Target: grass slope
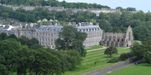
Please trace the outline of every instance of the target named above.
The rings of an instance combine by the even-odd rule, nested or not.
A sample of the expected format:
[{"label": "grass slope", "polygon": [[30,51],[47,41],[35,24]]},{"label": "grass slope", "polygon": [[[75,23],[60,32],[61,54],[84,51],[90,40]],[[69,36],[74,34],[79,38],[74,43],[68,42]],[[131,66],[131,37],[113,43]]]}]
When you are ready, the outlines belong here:
[{"label": "grass slope", "polygon": [[[107,66],[110,66],[114,63],[108,63],[106,62],[110,59],[105,56],[107,55],[104,55],[104,49],[100,47],[96,46],[95,47],[89,48],[87,50],[87,54],[85,58],[83,58],[83,60],[81,64],[78,68],[73,71],[69,71],[64,74],[65,75],[80,75],[87,72],[96,70]],[[114,57],[118,57],[121,53],[125,53],[130,51],[130,49],[124,48],[118,48],[118,55],[114,55]]]},{"label": "grass slope", "polygon": [[133,65],[126,68],[124,68],[120,70],[114,72],[110,74],[106,74],[109,75],[151,75],[151,65],[147,64],[141,64],[137,65]]}]

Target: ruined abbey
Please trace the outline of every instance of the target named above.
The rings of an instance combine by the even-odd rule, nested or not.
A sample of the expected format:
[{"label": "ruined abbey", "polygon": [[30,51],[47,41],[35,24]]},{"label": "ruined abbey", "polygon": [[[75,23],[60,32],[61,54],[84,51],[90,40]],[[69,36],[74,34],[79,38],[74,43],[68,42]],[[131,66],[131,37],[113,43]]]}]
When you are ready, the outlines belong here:
[{"label": "ruined abbey", "polygon": [[121,47],[131,47],[133,45],[133,41],[134,37],[133,36],[133,32],[131,26],[129,26],[126,32],[127,33],[116,33],[104,32],[103,34],[101,42],[100,40],[100,45],[107,46]]}]

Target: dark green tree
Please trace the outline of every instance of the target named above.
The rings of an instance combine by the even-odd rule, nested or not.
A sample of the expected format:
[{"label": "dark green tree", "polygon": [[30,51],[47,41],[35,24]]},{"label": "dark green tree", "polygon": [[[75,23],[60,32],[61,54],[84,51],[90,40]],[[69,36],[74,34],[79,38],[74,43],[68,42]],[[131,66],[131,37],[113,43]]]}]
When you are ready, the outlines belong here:
[{"label": "dark green tree", "polygon": [[150,44],[151,41],[143,41],[142,44],[137,44],[139,43],[134,44],[133,48],[132,46],[132,51],[131,52],[135,57],[135,59],[140,60],[144,60],[144,62],[151,63],[151,58],[150,60],[151,56],[151,42]]},{"label": "dark green tree", "polygon": [[0,74],[3,75],[8,75],[8,70],[5,64],[5,57],[0,54]]},{"label": "dark green tree", "polygon": [[118,53],[118,49],[117,51],[116,47],[111,47],[113,46],[109,47],[104,51],[105,52],[103,53],[107,55],[111,58],[113,54],[117,54]]},{"label": "dark green tree", "polygon": [[126,8],[127,11],[136,11],[136,8],[130,7]]},{"label": "dark green tree", "polygon": [[[0,39],[0,75],[12,75],[10,74],[15,73],[18,75],[27,75],[27,73],[31,75],[60,75],[66,71],[72,70],[76,68],[76,66],[80,64],[81,58],[81,57],[78,51],[74,50],[68,50],[60,51],[49,49],[44,48],[40,47],[36,48],[33,48],[33,46],[35,47],[33,44],[38,44],[37,40],[35,39],[28,39],[24,37],[19,38],[15,38],[17,37],[11,35],[4,38],[3,36],[0,36],[0,38],[3,37],[3,39]],[[82,39],[80,40],[84,40],[84,39],[81,34],[81,36],[77,37]],[[28,46],[31,45],[33,45],[32,46]]]},{"label": "dark green tree", "polygon": [[86,52],[84,48],[83,43],[87,35],[85,34],[87,33],[82,33],[78,31],[77,30],[77,29],[71,26],[65,26],[62,30],[62,32],[60,32],[59,37],[56,41],[56,48],[60,50],[75,50],[79,52],[81,56],[83,56],[87,53]]},{"label": "dark green tree", "polygon": [[26,37],[22,36],[20,39],[21,44],[26,45],[30,48],[35,49],[41,48],[43,46],[40,45],[38,40],[34,38],[30,39],[29,39]]}]

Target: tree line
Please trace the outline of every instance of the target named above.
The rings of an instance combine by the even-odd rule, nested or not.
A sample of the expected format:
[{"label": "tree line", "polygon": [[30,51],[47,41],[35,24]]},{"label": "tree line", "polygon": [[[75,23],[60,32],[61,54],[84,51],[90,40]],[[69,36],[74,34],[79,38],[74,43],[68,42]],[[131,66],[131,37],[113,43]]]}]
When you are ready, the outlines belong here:
[{"label": "tree line", "polygon": [[[95,18],[96,15],[92,13],[84,12],[79,12],[75,14],[73,14],[69,12],[64,11],[58,12],[55,11],[49,12],[49,10],[40,8],[38,8],[32,11],[26,11],[22,9],[14,10],[13,9],[2,6],[0,6],[0,16],[6,18],[11,18],[16,19],[23,22],[37,22],[37,21],[45,18],[49,20],[50,19],[57,19],[59,21],[69,22],[67,21],[76,22],[81,22],[79,21],[83,22],[82,21],[86,22],[87,21],[91,21],[94,17]],[[92,19],[90,19],[91,17]]]},{"label": "tree line", "polygon": [[65,1],[60,2],[56,0],[0,0],[0,3],[4,4],[17,5],[26,5],[37,6],[41,5],[39,6],[48,6],[57,7],[72,8],[100,8],[98,9],[104,8],[111,9],[107,6],[99,5],[100,4],[95,4],[81,3],[68,3]]}]

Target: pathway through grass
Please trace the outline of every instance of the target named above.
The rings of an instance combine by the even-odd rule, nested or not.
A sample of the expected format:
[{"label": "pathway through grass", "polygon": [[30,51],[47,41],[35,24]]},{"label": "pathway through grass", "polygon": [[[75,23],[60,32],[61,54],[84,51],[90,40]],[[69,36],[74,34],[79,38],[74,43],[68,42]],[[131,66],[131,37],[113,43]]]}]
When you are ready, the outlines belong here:
[{"label": "pathway through grass", "polygon": [[[73,71],[69,71],[64,74],[65,75],[80,75],[87,72],[96,70],[104,67],[112,65],[114,63],[108,63],[106,62],[110,59],[105,56],[107,55],[104,55],[104,52],[105,48],[96,46],[96,49],[95,47],[91,48],[88,49],[87,54],[85,58],[83,58],[83,60],[81,64],[78,68]],[[131,51],[129,49],[125,48],[120,48],[118,49],[119,53],[119,54],[114,56],[114,57],[118,57],[121,53],[125,53]]]}]

